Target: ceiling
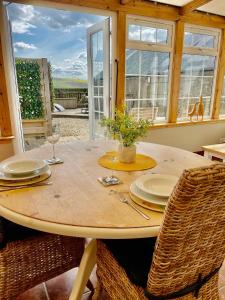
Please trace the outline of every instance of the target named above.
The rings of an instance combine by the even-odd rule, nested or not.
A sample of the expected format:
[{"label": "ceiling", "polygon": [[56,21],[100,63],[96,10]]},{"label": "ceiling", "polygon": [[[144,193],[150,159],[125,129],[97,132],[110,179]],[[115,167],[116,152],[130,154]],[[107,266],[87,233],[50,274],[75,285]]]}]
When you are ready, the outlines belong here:
[{"label": "ceiling", "polygon": [[[205,5],[197,9],[206,12],[220,15],[225,16],[225,0],[212,0],[212,1]],[[158,0],[154,2],[156,2],[173,5],[180,6],[182,6],[192,1],[190,0]]]}]

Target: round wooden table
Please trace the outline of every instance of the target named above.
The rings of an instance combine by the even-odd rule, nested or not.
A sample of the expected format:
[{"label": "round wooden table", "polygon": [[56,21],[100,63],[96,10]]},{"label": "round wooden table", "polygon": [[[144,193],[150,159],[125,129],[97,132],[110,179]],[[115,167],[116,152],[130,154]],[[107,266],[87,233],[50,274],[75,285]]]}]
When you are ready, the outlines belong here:
[{"label": "round wooden table", "polygon": [[[137,152],[153,157],[157,162],[157,167],[148,170],[131,172],[113,171],[113,173],[121,179],[123,184],[111,187],[104,187],[96,180],[100,177],[112,175],[112,171],[98,165],[97,159],[107,151],[116,150],[117,143],[95,141],[83,142],[77,142],[56,145],[57,156],[63,159],[65,163],[51,166],[52,173],[51,180],[53,184],[49,186],[43,186],[5,192],[0,192],[0,215],[18,224],[46,232],[71,236],[97,238],[136,238],[157,236],[162,220],[163,214],[139,207],[151,220],[146,220],[128,205],[119,201],[118,194],[110,192],[112,189],[118,191],[129,191],[129,186],[138,176],[148,173],[155,173],[168,174],[180,176],[184,169],[198,167],[213,163],[205,158],[187,151],[176,148],[161,145],[146,143],[138,143]],[[70,299],[80,299],[82,290],[95,262],[95,244],[94,239],[86,249]],[[46,159],[50,157],[52,153],[51,145],[42,147],[10,158],[37,158]]]}]

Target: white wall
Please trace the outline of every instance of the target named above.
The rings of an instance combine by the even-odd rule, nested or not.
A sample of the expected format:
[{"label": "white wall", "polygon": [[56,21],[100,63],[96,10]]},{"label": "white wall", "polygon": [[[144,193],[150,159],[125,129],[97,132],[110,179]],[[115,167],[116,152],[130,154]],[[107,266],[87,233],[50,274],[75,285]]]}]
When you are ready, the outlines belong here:
[{"label": "white wall", "polygon": [[149,131],[149,133],[145,139],[145,141],[166,145],[172,146],[184,149],[191,151],[200,151],[202,145],[218,144],[221,137],[225,137],[225,122],[215,124],[211,123],[186,126],[180,126],[168,128],[156,128]]}]

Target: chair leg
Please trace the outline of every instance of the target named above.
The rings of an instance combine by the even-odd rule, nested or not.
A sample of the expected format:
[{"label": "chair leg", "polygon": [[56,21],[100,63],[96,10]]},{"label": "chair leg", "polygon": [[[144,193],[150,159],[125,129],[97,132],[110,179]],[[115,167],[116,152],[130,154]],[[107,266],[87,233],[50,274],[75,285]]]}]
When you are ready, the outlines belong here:
[{"label": "chair leg", "polygon": [[94,294],[92,298],[92,300],[100,300],[100,298],[103,288],[102,290],[102,285],[99,281],[98,279],[97,284],[97,286],[96,286]]}]

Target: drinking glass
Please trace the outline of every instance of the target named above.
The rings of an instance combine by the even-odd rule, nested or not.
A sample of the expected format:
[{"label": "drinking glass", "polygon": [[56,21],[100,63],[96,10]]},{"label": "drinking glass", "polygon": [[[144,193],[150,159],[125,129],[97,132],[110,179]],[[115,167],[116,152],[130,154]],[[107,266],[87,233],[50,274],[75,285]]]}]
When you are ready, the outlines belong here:
[{"label": "drinking glass", "polygon": [[52,127],[52,131],[47,134],[47,140],[51,145],[52,143],[53,149],[52,148],[53,153],[52,158],[46,160],[49,165],[57,164],[62,163],[63,163],[63,160],[59,158],[56,157],[55,152],[55,144],[59,141],[60,135],[60,128],[58,124],[54,124]]}]

